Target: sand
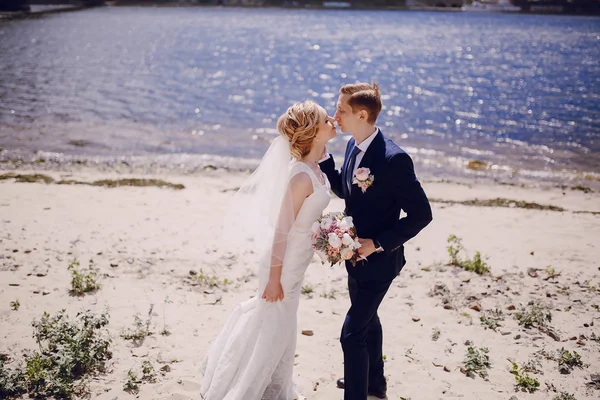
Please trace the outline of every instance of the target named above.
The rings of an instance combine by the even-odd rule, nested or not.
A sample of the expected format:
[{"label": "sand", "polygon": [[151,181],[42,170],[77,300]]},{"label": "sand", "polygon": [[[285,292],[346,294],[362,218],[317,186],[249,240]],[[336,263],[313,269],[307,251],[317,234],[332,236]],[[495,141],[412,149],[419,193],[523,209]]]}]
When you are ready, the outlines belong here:
[{"label": "sand", "polygon": [[[600,391],[587,386],[591,375],[600,373],[600,343],[591,339],[592,333],[600,337],[600,248],[600,213],[600,194],[553,187],[513,186],[473,180],[467,183],[424,181],[424,188],[433,202],[434,221],[406,246],[407,264],[379,308],[384,331],[385,372],[388,379],[388,399],[448,399],[550,399],[562,391],[574,394],[577,399],[598,398]],[[158,382],[141,384],[138,399],[199,399],[200,365],[204,354],[237,303],[256,294],[256,255],[244,244],[237,255],[226,252],[216,236],[227,201],[248,174],[218,170],[183,176],[172,174],[154,177],[186,186],[183,190],[149,187],[105,187],[0,181],[0,353],[8,355],[15,365],[21,360],[23,350],[36,348],[30,323],[45,311],[53,314],[64,308],[71,317],[81,310],[109,311],[113,354],[108,373],[95,376],[90,383],[92,399],[128,399],[136,396],[122,391],[129,369],[140,371],[143,360],[150,361],[158,373]],[[300,302],[298,342],[294,379],[300,392],[309,399],[342,399],[344,393],[335,384],[343,369],[339,332],[349,304],[344,267],[322,265],[315,255],[304,282],[308,292]],[[470,258],[478,250],[491,269],[491,274],[482,276],[448,265],[447,239],[452,233],[460,238]],[[71,275],[67,267],[75,257],[86,267],[89,259],[94,259],[101,290],[81,297],[69,295]],[[531,301],[549,306],[554,337],[536,328],[519,326],[513,314]],[[467,346],[489,347],[489,380],[466,376],[461,370]],[[542,384],[535,394],[516,392],[511,360],[521,364],[539,359],[539,373],[529,373]],[[467,205],[453,203],[476,199],[506,198],[562,207],[565,211]],[[579,353],[585,366],[561,375],[557,361],[545,358],[540,351],[550,355],[562,348]],[[111,172],[77,171],[69,172],[44,172],[56,179],[70,179],[88,182],[125,177]],[[120,337],[122,331],[133,327],[135,314],[150,322],[151,335],[137,345]],[[497,309],[502,310],[504,319],[496,331],[483,327],[479,317]],[[326,211],[343,210],[343,202],[334,197]],[[16,299],[22,305],[15,312],[9,304]],[[548,265],[560,276],[548,278]],[[205,283],[214,277],[219,283],[215,288]],[[301,335],[301,330],[313,330],[313,336]],[[433,330],[439,330],[439,339],[432,340]],[[171,335],[162,335],[165,325]],[[207,279],[197,279],[201,271]]]}]

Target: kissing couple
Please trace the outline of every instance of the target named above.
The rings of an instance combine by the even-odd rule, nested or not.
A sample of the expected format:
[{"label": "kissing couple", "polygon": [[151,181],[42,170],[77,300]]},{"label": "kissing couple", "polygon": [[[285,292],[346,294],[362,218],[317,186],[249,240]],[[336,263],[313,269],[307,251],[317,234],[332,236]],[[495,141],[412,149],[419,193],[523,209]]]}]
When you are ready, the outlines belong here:
[{"label": "kissing couple", "polygon": [[[376,124],[382,105],[378,84],[356,83],[341,87],[334,117],[329,116],[324,108],[309,100],[292,105],[277,121],[278,136],[272,143],[258,167],[235,195],[240,206],[235,207],[234,229],[252,240],[254,249],[261,257],[258,267],[258,288],[256,296],[239,304],[211,346],[202,364],[203,377],[201,393],[203,400],[293,400],[303,398],[295,390],[292,377],[297,337],[297,313],[305,272],[314,255],[311,229],[330,201],[330,191],[345,201],[345,214],[352,217],[361,245],[357,252],[369,262],[346,263],[351,304],[343,323],[340,339],[344,357],[344,376],[337,381],[337,386],[344,389],[344,400],[366,400],[368,395],[385,400],[387,387],[382,356],[382,328],[377,311],[392,282],[406,263],[403,245],[432,221],[432,214],[429,202],[415,174],[411,157],[382,133]],[[351,133],[341,170],[336,169],[334,157],[326,152],[326,143],[337,135],[336,122],[343,133]],[[369,185],[359,185],[365,179],[357,180],[356,171],[369,174]],[[406,215],[400,219],[402,209]]]}]

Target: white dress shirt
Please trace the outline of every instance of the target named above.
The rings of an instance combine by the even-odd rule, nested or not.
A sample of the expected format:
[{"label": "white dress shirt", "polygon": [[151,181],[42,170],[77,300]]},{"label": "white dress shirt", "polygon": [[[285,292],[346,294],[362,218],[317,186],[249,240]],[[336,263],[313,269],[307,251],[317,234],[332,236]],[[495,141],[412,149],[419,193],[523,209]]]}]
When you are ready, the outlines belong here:
[{"label": "white dress shirt", "polygon": [[[375,126],[375,132],[368,137],[359,145],[354,145],[362,151],[357,154],[354,169],[352,172],[352,176],[354,176],[354,173],[359,166],[368,148],[379,132],[379,128]],[[320,163],[327,160],[332,156],[328,152],[323,158],[318,161]]]},{"label": "white dress shirt", "polygon": [[361,151],[357,154],[356,159],[354,166],[354,169],[351,176],[353,177],[356,170],[359,166],[368,148],[372,142],[375,138],[379,131],[379,127],[376,127],[375,132],[368,137],[360,144],[355,146],[359,148]]}]

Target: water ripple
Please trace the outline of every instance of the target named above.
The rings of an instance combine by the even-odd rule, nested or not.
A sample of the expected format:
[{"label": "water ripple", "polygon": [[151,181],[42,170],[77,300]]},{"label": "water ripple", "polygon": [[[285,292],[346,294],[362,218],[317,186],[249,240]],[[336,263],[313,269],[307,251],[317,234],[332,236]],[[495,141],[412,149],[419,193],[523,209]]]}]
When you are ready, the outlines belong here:
[{"label": "water ripple", "polygon": [[[37,19],[0,22],[0,145],[3,149],[56,152],[61,154],[100,156],[179,154],[209,154],[226,157],[259,158],[274,135],[276,119],[292,102],[312,97],[333,113],[339,86],[358,80],[380,82],[385,106],[378,122],[400,145],[413,149],[421,162],[436,164],[471,158],[532,170],[557,171],[600,171],[600,25],[597,18],[529,15],[483,15],[453,13],[195,8],[129,8],[117,7],[53,15]],[[341,154],[347,141],[338,138],[330,148]],[[73,146],[74,141],[88,146]]]}]

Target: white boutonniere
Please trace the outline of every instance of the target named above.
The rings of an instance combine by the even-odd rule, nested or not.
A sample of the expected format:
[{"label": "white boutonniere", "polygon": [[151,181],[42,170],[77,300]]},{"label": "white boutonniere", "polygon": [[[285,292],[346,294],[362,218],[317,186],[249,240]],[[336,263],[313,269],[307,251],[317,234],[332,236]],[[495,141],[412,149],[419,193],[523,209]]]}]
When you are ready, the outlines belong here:
[{"label": "white boutonniere", "polygon": [[357,185],[361,189],[364,194],[367,189],[373,184],[374,180],[374,176],[370,174],[370,168],[358,168],[354,174],[353,182],[352,183]]}]

